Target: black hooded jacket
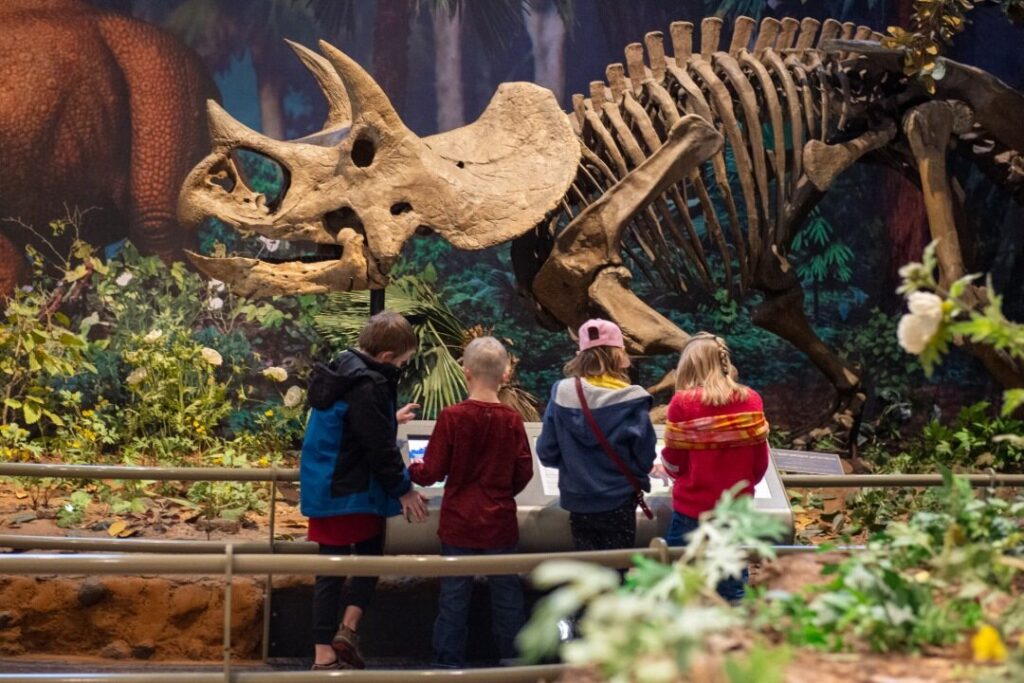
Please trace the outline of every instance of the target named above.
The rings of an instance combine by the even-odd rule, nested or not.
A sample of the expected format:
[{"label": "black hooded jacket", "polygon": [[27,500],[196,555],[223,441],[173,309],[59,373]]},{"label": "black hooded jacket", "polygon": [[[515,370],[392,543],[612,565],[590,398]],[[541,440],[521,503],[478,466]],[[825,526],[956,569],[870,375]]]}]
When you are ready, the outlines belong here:
[{"label": "black hooded jacket", "polygon": [[397,387],[399,370],[396,366],[379,363],[355,349],[348,349],[328,364],[318,364],[313,371],[308,390],[309,402],[313,408],[325,410],[341,399],[349,405],[344,417],[341,446],[331,480],[331,496],[339,497],[362,493],[369,489],[371,473],[390,496],[399,497],[405,494],[411,486],[397,442]]}]

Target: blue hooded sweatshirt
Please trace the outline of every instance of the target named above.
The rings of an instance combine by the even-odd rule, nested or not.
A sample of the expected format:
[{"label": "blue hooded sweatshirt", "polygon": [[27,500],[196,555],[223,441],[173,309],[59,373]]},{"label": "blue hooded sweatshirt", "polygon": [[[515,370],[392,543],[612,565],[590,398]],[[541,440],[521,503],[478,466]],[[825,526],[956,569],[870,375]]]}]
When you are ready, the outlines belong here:
[{"label": "blue hooded sweatshirt", "polygon": [[[583,513],[607,512],[624,504],[635,494],[631,483],[602,448],[585,418],[578,399],[574,377],[555,383],[544,415],[542,432],[536,444],[538,457],[543,465],[559,469],[560,506],[570,512]],[[603,433],[620,457],[630,468],[646,492],[650,490],[649,473],[656,456],[656,433],[648,415],[654,399],[642,388],[634,385],[620,389],[611,389],[594,386],[583,380],[583,389],[587,403]]]}]

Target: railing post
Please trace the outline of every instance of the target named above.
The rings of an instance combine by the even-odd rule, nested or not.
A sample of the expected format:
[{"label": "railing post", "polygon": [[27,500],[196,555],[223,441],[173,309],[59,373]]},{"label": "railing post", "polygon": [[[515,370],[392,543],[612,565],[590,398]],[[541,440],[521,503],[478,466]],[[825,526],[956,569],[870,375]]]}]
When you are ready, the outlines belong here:
[{"label": "railing post", "polygon": [[651,540],[649,547],[656,551],[658,560],[664,564],[670,563],[669,547],[666,540],[661,537],[656,537]]},{"label": "railing post", "polygon": [[[266,663],[269,657],[269,642],[272,604],[273,574],[267,574],[265,588],[263,612],[263,630],[261,652],[262,661]],[[269,554],[275,554],[275,541],[276,535],[275,531],[277,492],[277,464],[271,464],[269,528]]]},{"label": "railing post", "polygon": [[232,615],[232,592],[233,570],[233,545],[229,544],[225,548],[225,576],[226,580],[224,594],[223,653],[223,670],[225,683],[231,683],[231,653],[232,631],[231,627]]}]

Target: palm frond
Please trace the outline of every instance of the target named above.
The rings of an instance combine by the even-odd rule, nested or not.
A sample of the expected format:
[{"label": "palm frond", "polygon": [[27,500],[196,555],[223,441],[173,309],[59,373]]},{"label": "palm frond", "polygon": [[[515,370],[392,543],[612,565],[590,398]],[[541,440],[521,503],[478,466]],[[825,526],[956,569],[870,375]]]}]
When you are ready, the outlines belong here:
[{"label": "palm frond", "polygon": [[[461,355],[465,327],[458,318],[427,284],[412,276],[405,276],[394,281],[386,290],[385,300],[388,309],[417,320],[414,325],[419,341],[419,350],[409,363],[400,387],[403,393],[422,406],[422,414],[425,419],[434,419],[442,408],[460,401],[466,394],[465,379],[457,358]],[[369,292],[331,293],[321,313],[314,318],[314,326],[332,347],[338,350],[354,345],[359,333],[369,316]]]}]

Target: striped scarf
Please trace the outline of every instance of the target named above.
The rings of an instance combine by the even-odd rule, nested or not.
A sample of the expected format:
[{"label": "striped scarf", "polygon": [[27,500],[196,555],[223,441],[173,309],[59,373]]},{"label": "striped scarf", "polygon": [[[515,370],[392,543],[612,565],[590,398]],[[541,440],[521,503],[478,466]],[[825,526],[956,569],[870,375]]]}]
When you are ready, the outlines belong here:
[{"label": "striped scarf", "polygon": [[681,422],[667,422],[665,433],[666,445],[671,448],[683,450],[697,450],[748,446],[766,442],[769,431],[769,426],[762,411],[755,411],[716,416],[701,417]]}]

